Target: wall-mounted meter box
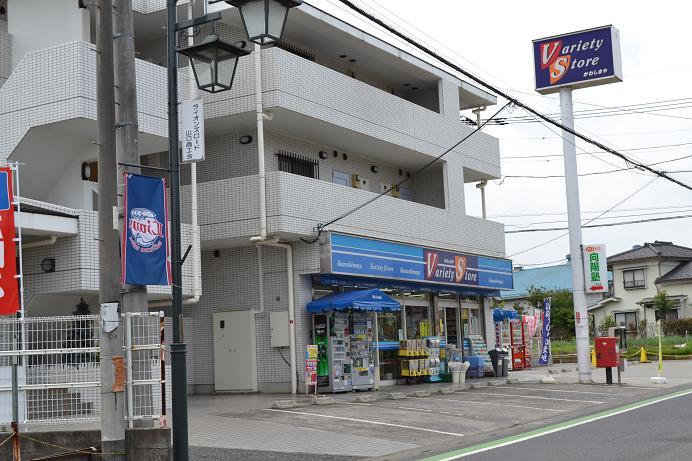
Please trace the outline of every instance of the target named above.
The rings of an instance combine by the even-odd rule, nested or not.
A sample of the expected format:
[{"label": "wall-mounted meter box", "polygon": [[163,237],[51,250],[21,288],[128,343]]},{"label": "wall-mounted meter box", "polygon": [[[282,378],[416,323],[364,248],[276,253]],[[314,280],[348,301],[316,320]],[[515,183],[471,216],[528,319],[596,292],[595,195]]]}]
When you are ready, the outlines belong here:
[{"label": "wall-mounted meter box", "polygon": [[289,347],[289,334],[288,315],[288,311],[272,311],[270,314],[270,326],[271,346],[272,348],[285,347]]}]

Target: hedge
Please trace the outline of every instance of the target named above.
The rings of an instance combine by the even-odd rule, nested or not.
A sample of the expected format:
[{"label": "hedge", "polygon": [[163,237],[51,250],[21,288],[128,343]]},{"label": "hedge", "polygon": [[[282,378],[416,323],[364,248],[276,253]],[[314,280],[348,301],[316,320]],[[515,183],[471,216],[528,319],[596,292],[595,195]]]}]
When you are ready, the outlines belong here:
[{"label": "hedge", "polygon": [[676,319],[666,320],[662,322],[662,326],[663,334],[667,336],[680,336],[684,337],[686,334],[686,332],[692,334],[692,318],[687,318],[685,319]]}]

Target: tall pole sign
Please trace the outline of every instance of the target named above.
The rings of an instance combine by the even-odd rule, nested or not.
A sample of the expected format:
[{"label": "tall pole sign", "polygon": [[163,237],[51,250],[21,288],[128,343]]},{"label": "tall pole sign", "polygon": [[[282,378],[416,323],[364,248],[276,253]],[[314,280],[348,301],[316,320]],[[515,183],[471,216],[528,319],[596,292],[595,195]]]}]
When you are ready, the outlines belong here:
[{"label": "tall pole sign", "polygon": [[[622,81],[622,72],[618,29],[608,26],[539,39],[533,42],[536,91],[542,94],[560,93],[561,123],[570,129],[574,129],[572,89],[582,88]],[[582,239],[579,192],[575,136],[563,130],[563,149],[572,275],[576,339],[579,379],[580,383],[587,383],[592,381],[591,373],[588,320],[586,305],[584,265],[582,249]]]}]

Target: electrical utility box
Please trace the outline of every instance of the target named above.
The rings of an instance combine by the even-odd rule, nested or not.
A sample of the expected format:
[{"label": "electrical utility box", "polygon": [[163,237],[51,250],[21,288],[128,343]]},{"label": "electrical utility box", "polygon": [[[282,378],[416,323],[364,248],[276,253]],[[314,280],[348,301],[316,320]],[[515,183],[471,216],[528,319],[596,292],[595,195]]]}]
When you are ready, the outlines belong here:
[{"label": "electrical utility box", "polygon": [[289,334],[288,311],[272,311],[269,316],[270,318],[270,326],[271,346],[272,348],[287,347],[289,346]]},{"label": "electrical utility box", "polygon": [[618,338],[614,337],[600,337],[595,339],[596,364],[598,368],[605,368],[618,367],[619,363],[619,359]]}]

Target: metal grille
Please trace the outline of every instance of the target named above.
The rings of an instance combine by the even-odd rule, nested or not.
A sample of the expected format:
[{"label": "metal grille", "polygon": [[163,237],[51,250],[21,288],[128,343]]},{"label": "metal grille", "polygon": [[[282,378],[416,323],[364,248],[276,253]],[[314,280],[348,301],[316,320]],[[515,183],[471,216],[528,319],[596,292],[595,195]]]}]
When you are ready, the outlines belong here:
[{"label": "metal grille", "polygon": [[[19,423],[26,425],[90,423],[100,422],[100,381],[99,338],[100,318],[96,315],[28,318],[0,318],[0,426],[7,426],[12,420],[13,397],[12,386],[13,365],[16,364],[18,391]],[[129,420],[165,420],[165,381],[162,376],[165,354],[163,343],[163,316],[159,313],[124,314],[122,321],[126,330],[126,343],[124,351],[128,373],[126,396]]]},{"label": "metal grille", "polygon": [[0,319],[0,404],[0,422],[9,422],[12,418],[12,365],[16,360],[19,395],[19,421],[25,424],[65,423],[74,421],[85,422],[100,419],[100,394],[99,387],[100,375],[98,337],[98,315],[18,319],[10,318]]},{"label": "metal grille", "polygon": [[311,178],[318,179],[319,177],[319,162],[313,159],[284,151],[280,151],[277,155],[278,161],[278,167],[279,171],[286,172]]}]

